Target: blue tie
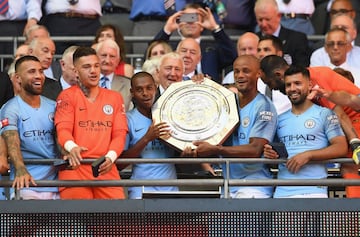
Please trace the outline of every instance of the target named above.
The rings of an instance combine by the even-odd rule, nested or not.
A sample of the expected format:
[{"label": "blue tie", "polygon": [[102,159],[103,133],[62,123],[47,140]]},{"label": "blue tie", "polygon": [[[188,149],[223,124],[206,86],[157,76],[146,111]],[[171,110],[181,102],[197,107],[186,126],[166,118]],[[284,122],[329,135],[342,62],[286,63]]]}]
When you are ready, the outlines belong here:
[{"label": "blue tie", "polygon": [[100,80],[100,87],[107,89],[107,81],[110,81],[108,80],[110,79],[105,76],[103,76]]},{"label": "blue tie", "polygon": [[187,81],[192,79],[188,76],[183,76],[183,81]]}]

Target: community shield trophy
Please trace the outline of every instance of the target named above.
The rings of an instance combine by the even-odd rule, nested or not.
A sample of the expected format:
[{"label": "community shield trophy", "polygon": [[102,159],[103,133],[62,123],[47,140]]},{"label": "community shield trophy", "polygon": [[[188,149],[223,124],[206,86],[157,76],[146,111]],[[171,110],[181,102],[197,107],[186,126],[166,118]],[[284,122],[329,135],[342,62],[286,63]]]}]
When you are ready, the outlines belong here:
[{"label": "community shield trophy", "polygon": [[239,117],[236,102],[235,94],[231,91],[209,79],[205,78],[203,82],[197,83],[190,80],[171,84],[160,97],[154,105],[152,111],[152,116],[156,123],[161,122],[166,122],[170,127],[171,131],[171,135],[167,137],[162,137],[162,140],[179,150],[189,147],[195,148],[192,141],[206,141],[214,145],[222,144],[231,133],[239,122]]}]

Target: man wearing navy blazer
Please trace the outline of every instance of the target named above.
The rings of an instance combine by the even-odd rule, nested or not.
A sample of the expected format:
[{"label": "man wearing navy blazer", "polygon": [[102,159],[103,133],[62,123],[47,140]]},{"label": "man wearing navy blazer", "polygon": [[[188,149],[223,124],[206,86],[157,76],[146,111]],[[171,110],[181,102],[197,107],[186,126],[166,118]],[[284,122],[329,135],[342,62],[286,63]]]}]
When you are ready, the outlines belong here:
[{"label": "man wearing navy blazer", "polygon": [[[235,44],[230,39],[223,29],[217,24],[214,17],[209,8],[203,9],[199,4],[189,4],[185,6],[184,10],[176,12],[176,13],[169,17],[164,27],[155,37],[156,40],[163,40],[168,41],[171,35],[174,31],[178,31],[182,38],[193,38],[200,43],[202,59],[200,64],[197,68],[198,73],[208,74],[215,82],[221,83],[222,79],[221,75],[222,70],[232,66],[232,64],[236,57],[236,51]],[[201,35],[204,29],[210,30],[214,38],[215,42],[206,42],[201,39]],[[185,15],[188,13],[192,13],[195,15]],[[188,18],[185,16],[191,16]]]},{"label": "man wearing navy blazer", "polygon": [[266,35],[272,35],[276,36],[281,39],[283,45],[284,59],[290,64],[295,64],[305,66],[309,66],[310,60],[311,51],[309,47],[307,36],[303,33],[289,29],[285,28],[280,24],[281,18],[281,14],[279,13],[277,4],[275,0],[258,0],[255,4],[255,9],[254,7],[257,22],[261,32],[257,32],[257,36]]}]

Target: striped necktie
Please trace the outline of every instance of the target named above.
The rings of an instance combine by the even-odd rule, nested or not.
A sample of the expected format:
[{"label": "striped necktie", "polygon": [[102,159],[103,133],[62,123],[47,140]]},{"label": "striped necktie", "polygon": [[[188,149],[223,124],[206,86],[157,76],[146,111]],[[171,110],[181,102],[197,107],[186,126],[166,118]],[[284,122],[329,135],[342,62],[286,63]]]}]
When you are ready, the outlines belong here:
[{"label": "striped necktie", "polygon": [[109,80],[110,79],[105,76],[103,76],[100,80],[100,87],[107,89],[108,89],[107,84],[107,83]]},{"label": "striped necktie", "polygon": [[6,14],[9,8],[8,0],[0,0],[0,14],[4,15],[5,14]]},{"label": "striped necktie", "polygon": [[164,7],[166,11],[168,16],[170,16],[176,12],[175,5],[175,0],[164,0]]}]

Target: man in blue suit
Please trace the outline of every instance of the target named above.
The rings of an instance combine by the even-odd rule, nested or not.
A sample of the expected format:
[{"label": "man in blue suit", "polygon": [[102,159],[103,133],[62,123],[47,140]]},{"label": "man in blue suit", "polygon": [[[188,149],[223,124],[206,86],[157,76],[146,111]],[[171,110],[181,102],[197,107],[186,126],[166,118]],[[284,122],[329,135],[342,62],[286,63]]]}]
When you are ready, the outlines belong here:
[{"label": "man in blue suit", "polygon": [[[200,65],[197,66],[197,73],[208,74],[216,82],[221,83],[222,79],[221,74],[222,70],[231,66],[236,57],[236,48],[234,43],[230,39],[223,29],[217,24],[213,15],[209,8],[203,9],[199,4],[187,4],[183,10],[177,12],[169,17],[164,27],[155,37],[156,40],[163,40],[168,41],[174,31],[178,31],[182,38],[192,38],[200,43],[202,59]],[[201,35],[204,29],[209,30],[214,38],[215,42],[205,42],[201,39]],[[192,17],[186,18],[187,13],[193,13]]]}]

